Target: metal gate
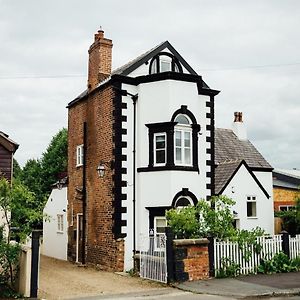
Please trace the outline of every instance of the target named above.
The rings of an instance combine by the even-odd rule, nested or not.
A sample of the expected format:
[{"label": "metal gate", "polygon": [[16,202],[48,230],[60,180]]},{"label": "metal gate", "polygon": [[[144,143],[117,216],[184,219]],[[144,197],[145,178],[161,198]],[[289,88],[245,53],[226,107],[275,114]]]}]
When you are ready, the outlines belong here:
[{"label": "metal gate", "polygon": [[140,277],[147,279],[157,281],[165,283],[167,282],[167,268],[166,245],[166,234],[156,234],[155,236],[153,235],[146,237],[142,240],[142,245],[143,249],[148,249],[146,250],[140,250]]}]

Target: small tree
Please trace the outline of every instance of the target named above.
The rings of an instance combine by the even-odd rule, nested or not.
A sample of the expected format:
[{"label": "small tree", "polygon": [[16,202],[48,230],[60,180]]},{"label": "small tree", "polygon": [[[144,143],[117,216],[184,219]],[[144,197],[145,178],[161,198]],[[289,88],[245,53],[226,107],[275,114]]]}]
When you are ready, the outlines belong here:
[{"label": "small tree", "polygon": [[11,243],[12,233],[12,227],[18,227],[18,236],[20,240],[24,240],[31,231],[34,224],[43,217],[37,212],[34,205],[35,201],[34,194],[29,191],[25,186],[19,183],[10,184],[6,179],[2,178],[0,181],[0,210],[4,216],[5,221],[0,231],[0,287],[6,286],[9,282],[11,285],[14,281],[17,269],[16,267],[19,257],[20,247],[18,243]]}]

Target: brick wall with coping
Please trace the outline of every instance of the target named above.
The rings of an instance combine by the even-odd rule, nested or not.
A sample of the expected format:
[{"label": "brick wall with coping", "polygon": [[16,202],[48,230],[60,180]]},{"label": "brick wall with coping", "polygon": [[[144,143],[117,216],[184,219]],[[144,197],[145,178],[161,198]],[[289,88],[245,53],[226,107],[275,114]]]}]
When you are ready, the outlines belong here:
[{"label": "brick wall with coping", "polygon": [[208,239],[205,238],[201,239],[195,239],[175,240],[173,241],[174,261],[174,281],[191,281],[205,279],[209,278],[209,266]]}]

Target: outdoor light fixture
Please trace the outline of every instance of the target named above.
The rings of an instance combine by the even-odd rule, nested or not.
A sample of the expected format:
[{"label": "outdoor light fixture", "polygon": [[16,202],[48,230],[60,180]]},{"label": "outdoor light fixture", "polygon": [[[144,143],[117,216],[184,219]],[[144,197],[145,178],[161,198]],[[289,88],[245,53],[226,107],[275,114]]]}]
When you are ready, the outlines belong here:
[{"label": "outdoor light fixture", "polygon": [[103,162],[100,162],[98,166],[97,167],[97,172],[99,177],[102,178],[104,177],[105,173],[105,167]]},{"label": "outdoor light fixture", "polygon": [[61,180],[58,180],[57,185],[58,190],[61,190],[63,186],[63,182],[62,184]]}]

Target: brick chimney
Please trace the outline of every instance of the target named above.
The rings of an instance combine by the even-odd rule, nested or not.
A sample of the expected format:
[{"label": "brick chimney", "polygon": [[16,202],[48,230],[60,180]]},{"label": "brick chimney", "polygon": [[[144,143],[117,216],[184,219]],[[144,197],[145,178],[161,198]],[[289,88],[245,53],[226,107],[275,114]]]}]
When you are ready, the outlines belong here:
[{"label": "brick chimney", "polygon": [[108,39],[104,37],[104,32],[101,28],[94,36],[94,43],[90,47],[88,52],[89,54],[88,77],[88,87],[89,91],[93,90],[99,83],[109,77],[111,73],[112,59],[112,40]]},{"label": "brick chimney", "polygon": [[234,121],[232,127],[233,131],[238,138],[239,140],[243,141],[247,141],[247,133],[245,125],[243,122],[243,113],[241,112],[234,112]]}]

